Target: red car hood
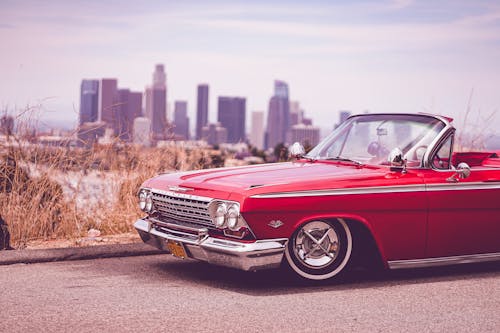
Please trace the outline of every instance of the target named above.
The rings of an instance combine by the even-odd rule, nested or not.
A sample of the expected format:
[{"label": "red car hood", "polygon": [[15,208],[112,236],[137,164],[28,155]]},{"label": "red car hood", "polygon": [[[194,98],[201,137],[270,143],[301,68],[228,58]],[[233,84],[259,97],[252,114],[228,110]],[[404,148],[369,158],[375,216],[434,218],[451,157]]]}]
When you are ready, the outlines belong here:
[{"label": "red car hood", "polygon": [[248,195],[275,191],[278,188],[282,190],[287,189],[295,190],[310,189],[319,189],[332,186],[332,181],[340,187],[349,187],[348,183],[352,185],[353,181],[375,177],[380,177],[381,173],[387,173],[387,169],[368,167],[361,167],[349,164],[319,162],[311,163],[279,163],[230,168],[225,168],[202,170],[184,173],[163,174],[146,182],[143,186],[168,190],[168,189],[176,186],[199,191],[235,192],[241,193],[249,191]]}]

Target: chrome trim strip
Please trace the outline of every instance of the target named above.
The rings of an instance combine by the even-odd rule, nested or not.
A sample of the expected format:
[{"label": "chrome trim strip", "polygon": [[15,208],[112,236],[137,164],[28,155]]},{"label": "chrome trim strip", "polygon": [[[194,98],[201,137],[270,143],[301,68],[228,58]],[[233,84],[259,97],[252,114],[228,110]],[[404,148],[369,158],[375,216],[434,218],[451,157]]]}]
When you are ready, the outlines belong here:
[{"label": "chrome trim strip", "polygon": [[457,190],[455,191],[472,190],[481,190],[500,189],[500,180],[499,183],[493,182],[474,182],[466,183],[466,182],[435,184],[427,184],[427,191],[450,191]]},{"label": "chrome trim strip", "polygon": [[500,261],[500,252],[492,253],[469,255],[430,258],[422,259],[404,260],[388,261],[388,265],[390,269],[420,268],[429,267],[449,265],[463,264],[496,261]]},{"label": "chrome trim strip", "polygon": [[434,191],[468,190],[483,190],[500,189],[500,183],[492,182],[476,182],[472,183],[454,183],[432,184],[399,185],[393,186],[364,187],[360,188],[347,188],[333,189],[317,190],[288,192],[281,192],[258,194],[250,196],[252,198],[279,198],[302,197],[327,196],[349,195],[364,194],[375,194],[396,193]]},{"label": "chrome trim strip", "polygon": [[214,199],[212,198],[199,196],[182,193],[157,189],[151,189],[151,192],[169,196],[175,197],[192,200],[203,201],[208,203],[212,201]]},{"label": "chrome trim strip", "polygon": [[[196,228],[169,223],[166,223],[159,220],[150,217],[148,222],[150,221],[156,224],[159,229],[161,229],[157,231],[163,231],[177,237],[186,238],[194,240],[200,242],[208,237],[208,229],[203,227],[204,228]],[[153,229],[152,225],[150,223],[151,227],[149,232]]]},{"label": "chrome trim strip", "polygon": [[250,196],[252,198],[273,198],[296,197],[326,196],[350,195],[361,194],[399,193],[406,192],[422,192],[426,190],[424,183],[415,185],[410,185],[386,186],[374,187],[352,188],[329,189],[321,190],[300,191],[292,192],[279,192],[263,194],[258,194]]}]

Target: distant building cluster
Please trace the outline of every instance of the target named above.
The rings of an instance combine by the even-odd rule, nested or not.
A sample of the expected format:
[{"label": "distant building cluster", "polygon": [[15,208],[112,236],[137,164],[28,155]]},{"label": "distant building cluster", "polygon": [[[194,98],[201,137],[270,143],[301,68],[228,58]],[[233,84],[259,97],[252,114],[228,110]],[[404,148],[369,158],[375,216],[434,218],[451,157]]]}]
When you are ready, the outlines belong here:
[{"label": "distant building cluster", "polygon": [[164,65],[157,64],[153,73],[151,85],[146,86],[143,92],[118,87],[118,80],[114,78],[92,79],[83,79],[80,88],[80,115],[78,133],[78,138],[81,145],[88,145],[111,138],[116,138],[123,141],[146,146],[150,146],[166,140],[184,141],[193,139],[203,141],[211,145],[248,143],[259,149],[272,149],[279,144],[287,145],[297,141],[309,146],[315,146],[320,141],[320,128],[313,125],[312,119],[306,118],[299,102],[290,100],[289,87],[286,82],[278,80],[274,81],[274,92],[270,98],[266,118],[265,111],[252,111],[250,134],[247,136],[246,97],[217,96],[217,118],[215,122],[209,122],[209,84],[201,84],[197,85],[196,116],[194,127],[194,136],[190,135],[190,122],[187,101],[179,100],[174,102],[172,119],[167,118],[167,96],[168,89]]},{"label": "distant building cluster", "polygon": [[80,92],[80,114],[78,134],[79,142],[83,145],[90,145],[106,135],[118,138],[126,142],[131,142],[145,145],[149,145],[156,140],[166,139],[168,127],[166,116],[167,95],[166,78],[163,65],[157,65],[153,74],[152,84],[146,87],[145,92],[135,92],[128,89],[118,88],[118,80],[113,78],[105,78],[98,80],[82,80]]}]

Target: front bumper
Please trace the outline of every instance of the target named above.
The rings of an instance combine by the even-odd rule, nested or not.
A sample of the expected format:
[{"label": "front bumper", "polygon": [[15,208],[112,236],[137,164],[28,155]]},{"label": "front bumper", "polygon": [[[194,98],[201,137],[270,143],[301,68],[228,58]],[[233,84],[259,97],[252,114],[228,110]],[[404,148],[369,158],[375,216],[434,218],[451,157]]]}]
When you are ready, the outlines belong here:
[{"label": "front bumper", "polygon": [[217,265],[235,268],[247,271],[252,271],[279,267],[282,260],[287,239],[278,239],[260,240],[250,243],[241,242],[210,237],[206,229],[201,229],[185,228],[178,226],[175,228],[154,228],[153,222],[147,219],[140,219],[135,222],[134,226],[144,242],[162,250],[168,251],[166,243],[169,240],[182,243],[188,257]]}]

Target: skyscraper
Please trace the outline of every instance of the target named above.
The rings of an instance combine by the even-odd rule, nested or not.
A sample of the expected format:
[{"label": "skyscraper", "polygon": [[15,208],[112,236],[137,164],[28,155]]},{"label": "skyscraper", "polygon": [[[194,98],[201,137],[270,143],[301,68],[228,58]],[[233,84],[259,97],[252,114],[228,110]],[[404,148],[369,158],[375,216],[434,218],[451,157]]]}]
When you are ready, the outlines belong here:
[{"label": "skyscraper", "polygon": [[250,136],[250,140],[251,144],[259,149],[263,149],[264,147],[264,112],[260,111],[253,111],[252,114],[252,122]]},{"label": "skyscraper", "polygon": [[342,124],[344,122],[351,116],[351,112],[347,110],[340,110],[339,113],[339,123],[334,125],[334,128],[336,128]]},{"label": "skyscraper", "polygon": [[202,138],[202,128],[208,124],[208,112],[209,90],[209,86],[206,84],[200,84],[197,88],[197,107],[196,130],[196,139],[199,140]]},{"label": "skyscraper", "polygon": [[165,139],[167,124],[166,114],[167,96],[166,75],[164,71],[164,66],[161,64],[157,64],[153,75],[152,86],[146,88],[146,110],[145,115],[151,122],[151,130],[154,139]]},{"label": "skyscraper", "polygon": [[110,126],[113,124],[114,113],[113,109],[117,90],[117,79],[102,79],[99,86],[98,103],[98,120],[104,122]]},{"label": "skyscraper", "polygon": [[202,128],[202,138],[210,145],[217,145],[222,143],[226,143],[228,142],[227,135],[228,132],[226,128],[222,127],[220,123],[217,123],[213,124],[208,124]]},{"label": "skyscraper", "polygon": [[148,85],[145,89],[144,98],[144,116],[147,118],[151,120],[153,112],[152,111],[152,88],[149,86]]},{"label": "skyscraper", "polygon": [[218,97],[218,122],[227,129],[227,143],[236,143],[246,141],[245,125],[246,111],[246,99],[238,97]]},{"label": "skyscraper", "polygon": [[298,124],[292,126],[290,131],[291,133],[291,142],[298,142],[305,146],[312,147],[316,146],[319,142],[320,136],[320,128],[312,125]]},{"label": "skyscraper", "polygon": [[187,116],[187,101],[176,101],[174,109],[174,132],[175,136],[181,139],[185,140],[189,139],[189,119]]},{"label": "skyscraper", "polygon": [[129,111],[130,103],[129,105],[130,89],[120,89],[117,91],[114,110],[113,125],[114,134],[122,140],[128,141],[131,137],[131,131],[129,127],[129,123],[131,116]]},{"label": "skyscraper", "polygon": [[290,115],[289,122],[289,126],[291,127],[298,124],[301,124],[304,116],[304,111],[301,109],[300,104],[298,101],[290,101],[289,104],[289,111]]},{"label": "skyscraper", "polygon": [[131,90],[129,97],[129,109],[130,113],[129,118],[133,119],[132,120],[131,123],[133,123],[134,118],[143,116],[142,115],[142,100],[143,94],[140,92],[132,92]]},{"label": "skyscraper", "polygon": [[269,104],[266,138],[266,144],[265,142],[266,149],[275,147],[278,143],[288,143],[288,137],[290,120],[289,103],[289,92],[288,85],[282,81],[276,80],[274,83],[274,94],[271,98]]},{"label": "skyscraper", "polygon": [[274,96],[285,98],[289,99],[289,88],[287,83],[283,81],[277,80],[275,80],[274,83]]},{"label": "skyscraper", "polygon": [[130,141],[132,140],[134,118],[142,116],[142,93],[138,92],[132,92],[128,89],[119,89],[116,94],[114,106],[113,125],[114,134],[118,136],[121,140]]},{"label": "skyscraper", "polygon": [[99,84],[99,80],[82,80],[81,84],[80,99],[80,105],[79,124],[81,125],[86,122],[96,122],[98,119],[98,108]]}]

